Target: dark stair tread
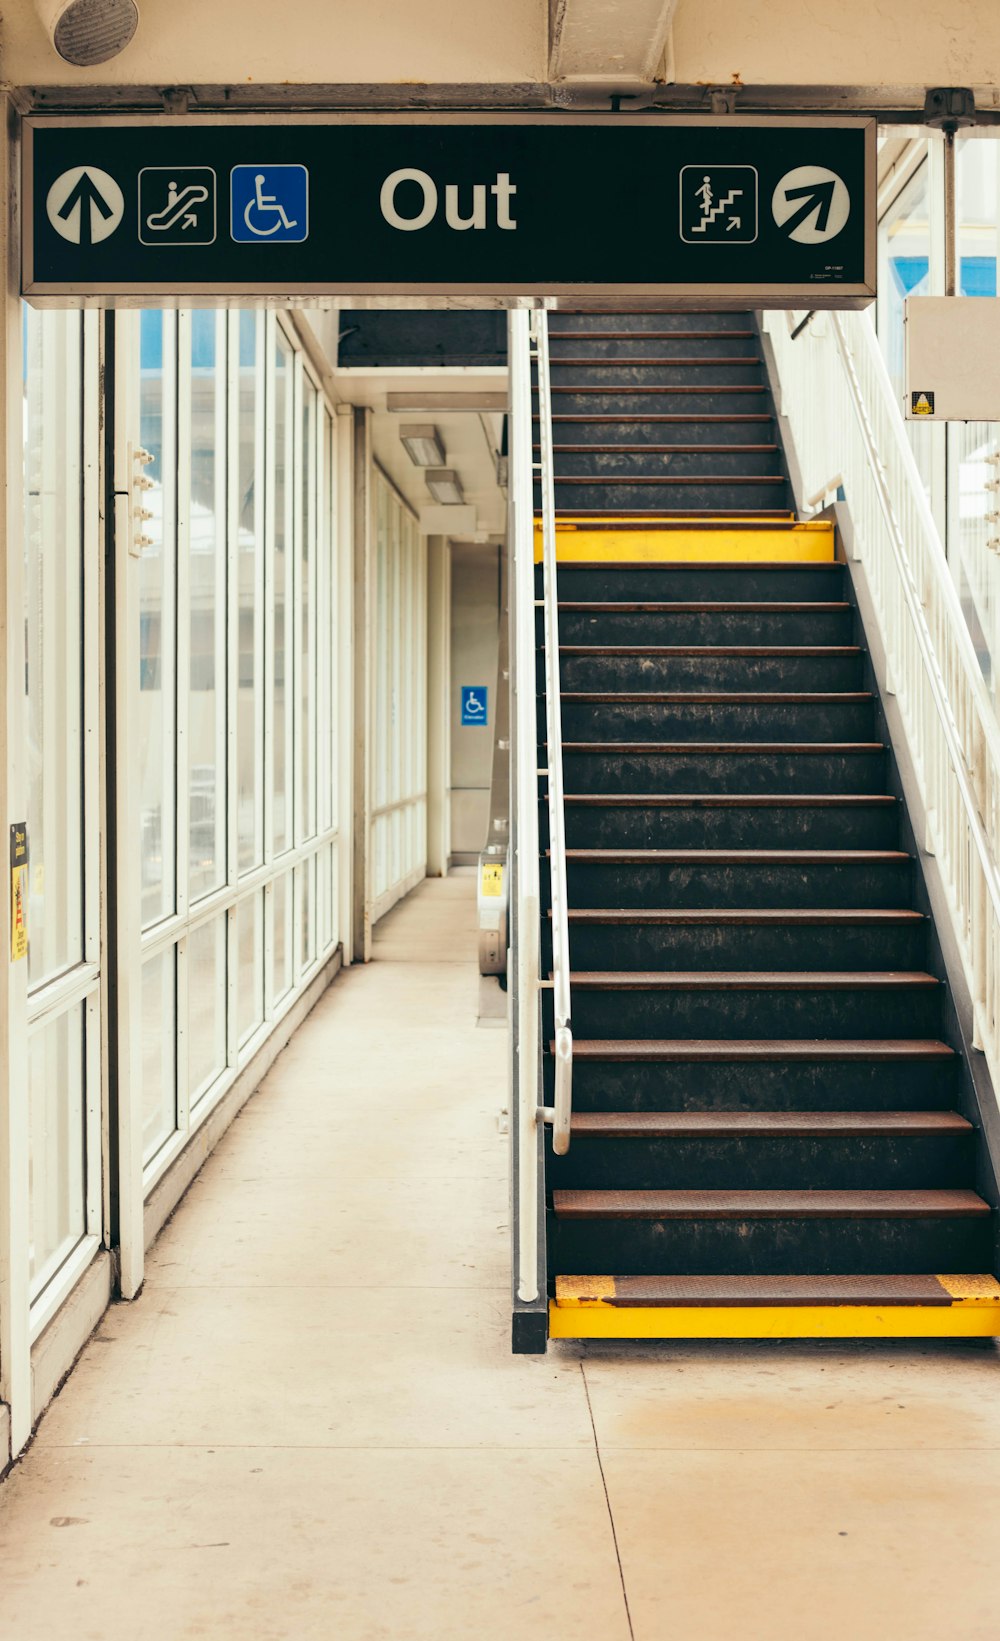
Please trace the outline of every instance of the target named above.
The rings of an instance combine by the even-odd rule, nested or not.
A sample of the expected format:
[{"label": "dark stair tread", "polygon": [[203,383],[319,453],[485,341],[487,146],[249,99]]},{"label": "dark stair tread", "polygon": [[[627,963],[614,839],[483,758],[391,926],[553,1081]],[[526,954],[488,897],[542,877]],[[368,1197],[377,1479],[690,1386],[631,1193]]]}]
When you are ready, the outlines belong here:
[{"label": "dark stair tread", "polygon": [[643,1111],[590,1111],[575,1113],[572,1119],[573,1138],[712,1138],[728,1136],[768,1137],[881,1136],[935,1135],[973,1132],[972,1125],[955,1111],[754,1111],[750,1112],[722,1110],[661,1112]]},{"label": "dark stair tread", "polygon": [[800,849],[737,849],[725,848],[712,850],[686,849],[633,849],[629,848],[595,849],[570,848],[565,851],[567,860],[605,864],[640,864],[661,863],[722,865],[727,864],[825,864],[829,865],[909,862],[911,858],[905,851],[864,849],[848,850]]},{"label": "dark stair tread", "polygon": [[609,807],[662,808],[674,809],[687,807],[730,808],[752,807],[756,808],[861,807],[887,807],[896,805],[899,801],[891,794],[700,794],[565,794],[563,803],[595,808]]},{"label": "dark stair tread", "polygon": [[747,475],[733,474],[699,475],[674,475],[668,472],[650,475],[626,474],[553,474],[554,484],[581,485],[627,486],[655,485],[696,486],[784,485],[786,481],[782,474]]},{"label": "dark stair tread", "polygon": [[[699,601],[620,601],[558,600],[558,610],[602,614],[640,613],[666,615],[675,613],[740,614],[800,614],[805,612],[840,613],[851,608],[846,601],[743,601],[739,602],[703,600]],[[671,565],[671,569],[680,567]]]},{"label": "dark stair tread", "polygon": [[658,331],[634,330],[630,331],[612,330],[594,330],[556,329],[549,326],[549,341],[566,339],[581,340],[632,341],[665,340],[680,338],[687,340],[714,340],[753,339],[757,333],[752,329],[692,331],[673,329]]},{"label": "dark stair tread", "polygon": [[598,1302],[624,1308],[651,1306],[722,1306],[727,1307],[857,1305],[886,1306],[903,1305],[950,1306],[957,1296],[969,1295],[986,1300],[1000,1298],[1000,1285],[991,1274],[953,1279],[946,1275],[770,1275],[735,1274],[700,1276],[556,1276],[556,1302],[586,1307]]},{"label": "dark stair tread", "polygon": [[[777,452],[779,447],[775,443],[727,444],[679,444],[626,443],[616,442],[574,444],[559,442],[554,443],[554,455],[573,454],[585,455],[614,453],[644,455],[671,455],[683,454],[706,455],[763,454]],[[535,444],[534,450],[539,452],[540,446]]]},{"label": "dark stair tread", "polygon": [[691,1190],[669,1191],[643,1190],[555,1190],[552,1203],[558,1217],[577,1220],[636,1219],[680,1220],[815,1219],[874,1219],[975,1218],[991,1215],[990,1206],[974,1191],[968,1189],[904,1190]]},{"label": "dark stair tread", "polygon": [[[716,508],[683,513],[674,508],[657,511],[656,507],[639,509],[617,508],[612,515],[605,509],[584,507],[580,505],[559,510],[560,517],[586,525],[587,529],[648,530],[652,524],[658,529],[718,530],[720,520],[739,523],[741,529],[781,527],[792,531],[800,522],[788,507],[760,507]],[[692,560],[672,562],[664,561],[662,568],[690,567]],[[798,569],[800,561],[790,559],[787,564]],[[541,519],[541,507],[537,507],[534,513],[535,519]],[[588,561],[565,561],[581,565]],[[753,561],[747,561],[742,568],[747,569]],[[658,561],[653,560],[648,563],[655,568]],[[835,561],[816,561],[830,565]]]},{"label": "dark stair tread", "polygon": [[[760,355],[745,355],[644,356],[640,355],[608,356],[575,356],[567,354],[550,358],[551,366],[622,371],[637,368],[649,368],[734,367],[759,366],[764,362]],[[627,382],[622,391],[632,391],[633,385]]]},{"label": "dark stair tread", "polygon": [[678,910],[674,909],[570,908],[568,914],[570,922],[604,925],[666,925],[733,924],[737,925],[782,924],[811,926],[898,923],[911,925],[925,921],[924,914],[910,909],[855,909],[843,908],[821,909],[734,909],[720,908]]},{"label": "dark stair tread", "polygon": [[570,973],[570,982],[573,989],[580,991],[627,990],[693,991],[704,990],[812,990],[833,991],[886,988],[937,988],[943,984],[937,977],[924,971],[887,970],[855,971],[796,970],[790,971],[763,970],[629,971],[579,971]]},{"label": "dark stair tread", "polygon": [[[772,414],[765,412],[695,413],[667,413],[663,412],[633,413],[594,412],[590,413],[555,412],[552,417],[553,423],[586,424],[605,423],[609,425],[640,423],[664,424],[715,425],[731,423],[740,424],[771,422],[775,419]],[[533,422],[541,422],[537,411],[532,418]]]},{"label": "dark stair tread", "polygon": [[693,690],[677,691],[629,691],[562,691],[561,698],[564,703],[686,704],[690,703],[727,705],[739,703],[766,705],[791,704],[818,704],[871,702],[873,697],[870,691],[802,692]]},{"label": "dark stair tread", "polygon": [[[736,1063],[834,1061],[881,1062],[943,1062],[956,1060],[956,1051],[949,1045],[937,1039],[660,1039],[578,1039],[574,1039],[573,1054],[575,1061],[672,1063],[677,1062],[732,1062]],[[554,1044],[549,1043],[549,1051],[554,1053]]]},{"label": "dark stair tread", "polygon": [[828,659],[845,656],[859,657],[862,653],[859,646],[851,645],[809,646],[661,645],[559,644],[560,656],[608,657],[619,659],[639,657],[708,659],[717,657],[787,659],[804,657]]},{"label": "dark stair tread", "polygon": [[692,755],[793,754],[797,755],[878,754],[887,751],[883,742],[707,742],[619,742],[563,742],[564,754],[605,754],[619,757],[623,755]]},{"label": "dark stair tread", "polygon": [[629,397],[641,395],[664,395],[713,396],[734,394],[745,395],[765,395],[770,389],[764,384],[702,383],[696,381],[685,384],[626,385],[602,384],[550,384],[550,393],[569,395],[598,394],[608,397]]}]

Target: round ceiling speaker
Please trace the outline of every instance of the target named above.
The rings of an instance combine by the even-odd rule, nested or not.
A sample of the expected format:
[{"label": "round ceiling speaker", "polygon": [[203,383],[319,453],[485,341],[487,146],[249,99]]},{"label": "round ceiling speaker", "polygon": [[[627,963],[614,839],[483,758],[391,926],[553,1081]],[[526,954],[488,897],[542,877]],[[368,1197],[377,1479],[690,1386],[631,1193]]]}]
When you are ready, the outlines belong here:
[{"label": "round ceiling speaker", "polygon": [[52,34],[56,50],[69,63],[83,67],[100,64],[118,55],[131,41],[138,25],[138,10],[134,0],[74,0],[58,14]]}]

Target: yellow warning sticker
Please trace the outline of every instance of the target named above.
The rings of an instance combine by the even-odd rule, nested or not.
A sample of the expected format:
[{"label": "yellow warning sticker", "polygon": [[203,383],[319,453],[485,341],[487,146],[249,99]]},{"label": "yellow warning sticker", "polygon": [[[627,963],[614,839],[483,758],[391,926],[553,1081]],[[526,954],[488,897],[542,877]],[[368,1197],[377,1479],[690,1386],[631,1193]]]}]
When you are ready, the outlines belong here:
[{"label": "yellow warning sticker", "polygon": [[11,961],[17,961],[27,956],[28,944],[27,915],[28,870],[27,823],[23,822],[10,826],[11,896]]},{"label": "yellow warning sticker", "polygon": [[485,897],[501,897],[503,892],[503,865],[499,863],[483,863],[481,873],[481,894]]},{"label": "yellow warning sticker", "polygon": [[912,392],[911,397],[911,415],[916,416],[933,416],[935,412],[935,397],[934,392]]}]

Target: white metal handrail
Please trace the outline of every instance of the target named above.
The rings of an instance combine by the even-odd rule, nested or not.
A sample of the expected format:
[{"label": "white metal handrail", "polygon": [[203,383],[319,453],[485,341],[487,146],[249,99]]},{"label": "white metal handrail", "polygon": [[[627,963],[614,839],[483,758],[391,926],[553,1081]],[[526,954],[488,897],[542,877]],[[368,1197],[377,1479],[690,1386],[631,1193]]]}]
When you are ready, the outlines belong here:
[{"label": "white metal handrail", "polygon": [[540,1224],[538,1169],[539,1070],[541,1039],[540,988],[540,915],[536,653],[535,620],[532,425],[529,313],[517,309],[510,314],[509,346],[510,398],[508,502],[512,551],[513,646],[510,659],[514,843],[515,847],[513,925],[515,937],[515,1063],[516,1149],[514,1157],[514,1199],[517,1297],[528,1305],[539,1299],[538,1241]]},{"label": "white metal handrail", "polygon": [[539,412],[539,474],[541,494],[547,762],[554,1029],[554,1106],[544,1108],[544,1118],[553,1124],[553,1151],[560,1156],[568,1151],[571,1131],[573,1041],[572,1037],[568,907],[558,617],[558,601],[551,390],[547,314],[539,309],[532,316]]},{"label": "white metal handrail", "polygon": [[973,1004],[974,1044],[985,1052],[995,1082],[1000,1068],[1000,731],[872,322],[866,314],[828,314],[816,320],[794,341],[786,314],[772,313],[764,318],[778,367],[782,413],[788,418],[805,495],[817,505],[842,487],[853,533],[852,556],[862,560],[885,651],[885,689],[896,698],[924,807],[924,845],[936,858]]}]

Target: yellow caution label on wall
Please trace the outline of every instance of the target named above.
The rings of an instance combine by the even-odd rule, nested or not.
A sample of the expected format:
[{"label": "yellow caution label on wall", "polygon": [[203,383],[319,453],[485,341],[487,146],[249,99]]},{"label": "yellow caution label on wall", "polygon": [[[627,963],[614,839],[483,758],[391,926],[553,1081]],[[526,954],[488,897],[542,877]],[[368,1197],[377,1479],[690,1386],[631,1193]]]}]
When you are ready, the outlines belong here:
[{"label": "yellow caution label on wall", "polygon": [[933,416],[935,412],[935,392],[911,392],[911,416]]},{"label": "yellow caution label on wall", "polygon": [[27,910],[28,870],[27,823],[23,822],[10,826],[11,902],[11,959],[17,961],[27,956],[28,947]]},{"label": "yellow caution label on wall", "polygon": [[503,892],[503,865],[499,863],[483,863],[481,871],[481,893],[483,897],[501,897]]}]

